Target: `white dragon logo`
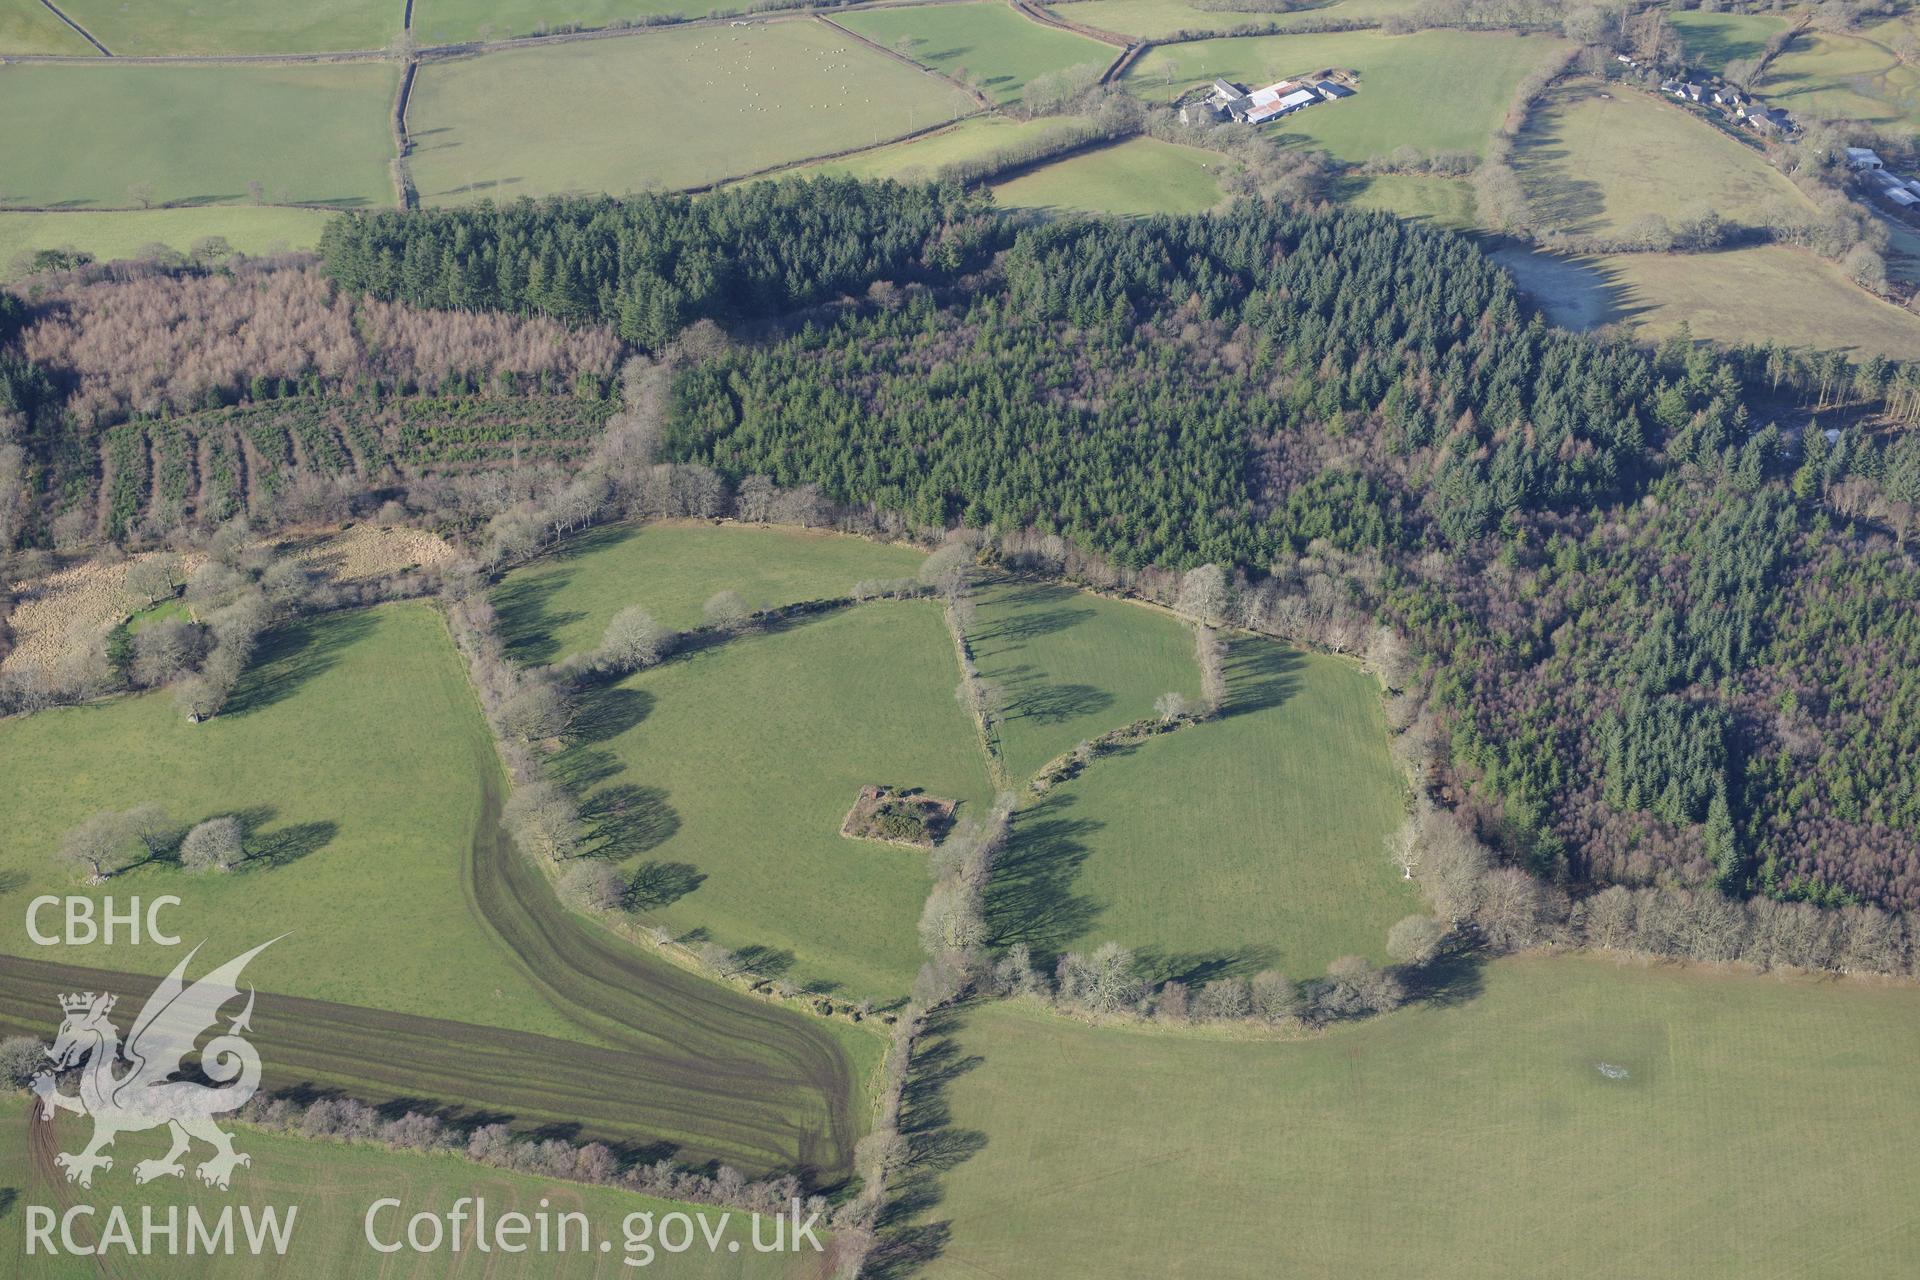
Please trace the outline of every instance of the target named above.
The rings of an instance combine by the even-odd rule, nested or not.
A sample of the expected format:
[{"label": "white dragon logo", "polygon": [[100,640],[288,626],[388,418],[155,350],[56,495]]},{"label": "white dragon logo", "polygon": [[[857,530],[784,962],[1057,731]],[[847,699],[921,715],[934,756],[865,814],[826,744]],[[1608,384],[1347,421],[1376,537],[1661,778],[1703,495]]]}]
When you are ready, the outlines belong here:
[{"label": "white dragon logo", "polygon": [[[256,1093],[262,1070],[257,1050],[239,1033],[248,1030],[255,996],[249,987],[245,1009],[198,1052],[202,1074],[224,1087],[171,1078],[182,1070],[201,1033],[217,1024],[220,1008],[240,994],[236,983],[244,967],[276,938],[237,957],[188,986],[182,977],[198,946],[157,987],[135,1021],[123,1052],[118,1031],[107,1017],[117,998],[90,993],[60,997],[65,1017],[53,1046],[46,1051],[58,1071],[83,1066],[77,1096],[59,1092],[53,1072],[41,1072],[31,1084],[41,1102],[40,1119],[50,1122],[60,1109],[93,1117],[94,1135],[82,1152],[55,1157],[69,1181],[90,1188],[95,1170],[111,1171],[113,1160],[103,1153],[120,1133],[169,1126],[173,1145],[164,1157],[135,1164],[136,1182],[185,1174],[181,1161],[195,1137],[215,1147],[215,1154],[197,1167],[197,1176],[208,1185],[227,1190],[234,1168],[252,1163],[212,1118],[238,1109]],[[116,1076],[116,1061],[123,1056],[131,1067]]]}]

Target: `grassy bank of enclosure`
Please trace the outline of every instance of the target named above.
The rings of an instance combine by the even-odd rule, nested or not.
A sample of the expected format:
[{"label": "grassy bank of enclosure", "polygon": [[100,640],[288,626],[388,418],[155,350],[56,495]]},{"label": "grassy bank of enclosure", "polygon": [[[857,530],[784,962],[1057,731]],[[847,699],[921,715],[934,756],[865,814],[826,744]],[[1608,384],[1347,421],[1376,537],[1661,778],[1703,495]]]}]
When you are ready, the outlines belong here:
[{"label": "grassy bank of enclosure", "polygon": [[1123,83],[1151,101],[1167,101],[1219,76],[1253,87],[1327,68],[1347,68],[1359,72],[1358,91],[1353,97],[1320,104],[1281,119],[1263,130],[1282,143],[1326,150],[1338,159],[1356,162],[1389,154],[1401,147],[1480,154],[1504,116],[1518,82],[1565,45],[1554,37],[1428,30],[1404,36],[1362,31],[1209,40],[1154,47],[1131,66]]},{"label": "grassy bank of enclosure", "polygon": [[[115,1147],[115,1169],[98,1177],[90,1197],[68,1186],[33,1155],[23,1108],[10,1098],[0,1116],[0,1183],[16,1193],[0,1205],[0,1247],[43,1280],[81,1280],[119,1272],[90,1257],[37,1257],[25,1262],[27,1204],[61,1207],[72,1198],[100,1204],[97,1214],[79,1225],[95,1239],[106,1229],[107,1200],[124,1207],[138,1234],[142,1206],[152,1206],[163,1223],[170,1208],[181,1213],[180,1257],[139,1257],[139,1275],[156,1279],[241,1280],[272,1266],[279,1274],[367,1280],[404,1276],[570,1279],[635,1273],[623,1264],[629,1214],[691,1212],[694,1208],[624,1191],[514,1173],[447,1156],[401,1153],[236,1127],[235,1148],[252,1156],[252,1165],[237,1170],[230,1191],[206,1188],[191,1175],[135,1185],[131,1165],[165,1152],[165,1131],[128,1134]],[[382,1210],[373,1223],[383,1245],[403,1238],[407,1221],[414,1213],[446,1214],[462,1197],[484,1197],[489,1220],[517,1211],[536,1223],[543,1211],[556,1231],[561,1213],[585,1213],[589,1224],[589,1248],[579,1249],[579,1227],[569,1224],[568,1249],[507,1254],[476,1249],[470,1220],[458,1251],[382,1253],[367,1244],[364,1218],[375,1200],[397,1197],[405,1208]],[[687,1280],[767,1280],[800,1274],[819,1257],[755,1253],[750,1215],[735,1212],[717,1252],[701,1246],[676,1256],[657,1249],[654,1263],[643,1272]],[[294,1226],[284,1260],[264,1261],[247,1253],[185,1256],[185,1215],[191,1206],[210,1222],[228,1206],[285,1211],[295,1206]],[[55,1128],[58,1150],[78,1150],[89,1128],[83,1119],[65,1118]],[[708,1222],[718,1231],[722,1210],[707,1209]],[[129,1256],[117,1250],[108,1255],[119,1268]],[[762,1240],[772,1241],[771,1224],[764,1226]],[[246,1239],[236,1219],[235,1236]]]},{"label": "grassy bank of enclosure", "polygon": [[787,20],[669,31],[639,36],[523,49],[423,66],[416,84],[408,117],[417,146],[411,163],[421,197],[427,204],[579,191],[621,193],[707,184],[779,164],[866,146],[967,114],[976,104],[956,87],[862,46],[844,34],[812,20]]},{"label": "grassy bank of enclosure", "polygon": [[0,279],[7,278],[16,257],[49,249],[77,249],[102,262],[136,258],[158,244],[184,255],[203,237],[221,236],[234,250],[254,256],[286,250],[312,250],[329,215],[320,210],[238,206],[224,206],[215,208],[168,209],[51,213],[0,211]]},{"label": "grassy bank of enclosure", "polygon": [[1016,819],[1013,842],[988,895],[989,923],[1001,945],[1024,941],[1042,961],[1112,939],[1135,949],[1153,976],[1190,982],[1275,967],[1297,978],[1316,975],[1341,954],[1382,955],[1387,928],[1422,905],[1383,852],[1383,840],[1403,819],[1402,788],[1387,754],[1377,683],[1344,660],[1295,652],[1272,642],[1242,637],[1227,653],[1228,698],[1220,717],[1103,757]]},{"label": "grassy bank of enclosure", "polygon": [[1131,216],[1198,213],[1217,205],[1222,199],[1219,176],[1229,162],[1216,153],[1138,136],[1032,169],[992,187],[996,202],[1004,207]]},{"label": "grassy bank of enclosure", "polygon": [[677,630],[700,626],[703,604],[718,591],[734,591],[754,608],[771,608],[808,600],[847,597],[856,581],[912,576],[925,554],[913,548],[890,546],[854,537],[799,529],[667,521],[643,526],[607,526],[581,537],[554,554],[508,575],[493,596],[510,656],[524,663],[543,664],[595,648],[613,614],[630,605],[642,605],[663,626]]},{"label": "grassy bank of enclosure", "polygon": [[836,20],[865,38],[898,51],[939,72],[975,86],[995,102],[1019,101],[1025,84],[1038,76],[1076,66],[1103,67],[1119,52],[1114,46],[1029,20],[999,0],[982,0],[976,3],[921,5],[850,13]]},{"label": "grassy bank of enclosure", "polygon": [[1779,15],[1756,13],[1713,12],[1695,10],[1672,12],[1667,20],[1680,37],[1687,57],[1692,63],[1722,73],[1730,61],[1760,58],[1769,39],[1787,27],[1787,20]]},{"label": "grassy bank of enclosure", "polygon": [[1299,1043],[1253,1043],[1149,1030],[1096,1030],[1039,1010],[1001,1003],[962,1012],[956,1032],[931,1040],[926,1098],[937,1129],[919,1140],[925,1150],[950,1152],[926,1219],[948,1224],[944,1252],[924,1275],[1072,1278],[1140,1275],[1460,1278],[1851,1277],[1902,1273],[1920,1248],[1920,1225],[1909,1208],[1920,1191],[1920,1160],[1907,1136],[1920,1121],[1907,1067],[1920,1047],[1920,994],[1912,989],[1624,966],[1587,956],[1502,960],[1463,978],[1458,1004],[1418,1007]]},{"label": "grassy bank of enclosure", "polygon": [[0,167],[6,195],[16,204],[52,208],[135,208],[145,204],[239,204],[251,201],[250,182],[268,202],[325,204],[346,207],[391,205],[394,195],[387,164],[393,150],[388,122],[398,74],[394,65],[373,63],[260,66],[118,65],[105,59],[89,64],[8,66],[0,69],[0,120],[58,122],[58,127],[0,129]]}]

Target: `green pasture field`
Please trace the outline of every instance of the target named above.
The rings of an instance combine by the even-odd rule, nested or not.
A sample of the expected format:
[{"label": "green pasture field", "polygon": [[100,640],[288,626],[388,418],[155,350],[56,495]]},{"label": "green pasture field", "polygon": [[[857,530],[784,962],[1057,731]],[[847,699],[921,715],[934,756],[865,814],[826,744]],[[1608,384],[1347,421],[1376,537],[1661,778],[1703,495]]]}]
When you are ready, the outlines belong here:
[{"label": "green pasture field", "polygon": [[1000,946],[1023,941],[1048,964],[1059,953],[1113,940],[1134,948],[1153,977],[1189,981],[1276,968],[1297,978],[1317,975],[1342,954],[1383,955],[1387,928],[1423,907],[1384,853],[1383,839],[1404,819],[1402,788],[1388,755],[1377,682],[1341,659],[1299,653],[1264,639],[1236,638],[1228,654],[1229,698],[1221,718],[1149,740],[1101,759],[1022,813],[988,896],[988,920]]},{"label": "green pasture field", "polygon": [[982,677],[1003,689],[1009,706],[999,726],[1000,753],[1011,777],[1021,785],[1049,761],[1082,741],[1153,715],[1154,699],[1169,690],[1197,700],[1200,687],[1190,628],[1163,611],[1046,582],[1008,579],[988,583],[980,590],[976,622],[969,639]]},{"label": "green pasture field", "polygon": [[1861,122],[1882,126],[1920,127],[1920,70],[1902,62],[1890,48],[1872,39],[1828,32],[1811,31],[1798,36],[1770,66],[1757,92],[1769,102],[1808,117]]},{"label": "green pasture field", "polygon": [[544,664],[597,647],[612,615],[631,604],[643,605],[662,626],[678,630],[700,626],[704,602],[723,589],[739,593],[752,607],[765,608],[808,600],[845,597],[860,579],[911,577],[925,556],[920,550],[818,531],[687,521],[601,527],[572,541],[556,553],[509,574],[493,596],[510,656],[524,663]]},{"label": "green pasture field", "polygon": [[[1619,255],[1594,260],[1613,298],[1613,319],[1630,321],[1650,337],[1665,335],[1686,319],[1694,336],[1732,344],[1776,338],[1784,344],[1814,350],[1845,350],[1859,359],[1877,353],[1896,359],[1920,359],[1920,316],[1871,296],[1847,279],[1836,266],[1791,246],[1763,246],[1703,255]],[[1766,324],[1756,327],[1755,315],[1767,315]]]},{"label": "green pasture field", "polygon": [[747,6],[722,0],[415,0],[413,30],[424,45],[503,39],[541,34],[569,25],[585,28],[604,28],[618,23],[665,16],[696,18],[721,9],[739,10]]},{"label": "green pasture field", "polygon": [[260,255],[281,250],[310,250],[316,245],[329,214],[316,210],[269,207],[223,206],[211,207],[52,213],[0,211],[0,279],[16,274],[10,267],[17,257],[48,249],[78,249],[102,262],[135,258],[152,245],[161,244],[184,254],[201,238],[220,235],[238,252]]},{"label": "green pasture field", "polygon": [[402,28],[402,9],[387,0],[153,0],[60,0],[60,8],[117,56],[336,52],[387,48]]},{"label": "green pasture field", "polygon": [[989,157],[1000,151],[1061,132],[1071,119],[1043,117],[1026,122],[999,115],[981,116],[960,120],[941,132],[804,167],[796,172],[808,174],[833,174],[870,179],[931,180],[944,165]]},{"label": "green pasture field", "polygon": [[97,56],[97,51],[38,0],[0,0],[0,54]]},{"label": "green pasture field", "polygon": [[698,186],[777,165],[871,145],[966,114],[976,105],[954,86],[860,46],[846,35],[811,20],[780,20],[743,27],[713,26],[515,50],[422,66],[408,115],[416,146],[411,165],[422,199],[432,204],[577,191],[626,192]]},{"label": "green pasture field", "polygon": [[393,146],[388,121],[398,73],[390,63],[314,64],[272,66],[118,65],[104,59],[89,64],[0,66],[0,119],[63,121],[61,129],[0,129],[0,174],[4,174],[5,194],[18,204],[52,208],[133,208],[142,202],[133,187],[150,183],[152,199],[163,204],[233,204],[249,200],[248,181],[261,182],[267,201],[359,207],[391,205],[394,196],[387,165]]},{"label": "green pasture field", "polygon": [[1111,32],[1146,39],[1162,39],[1180,32],[1217,32],[1250,25],[1271,24],[1288,27],[1324,22],[1377,22],[1414,10],[1419,0],[1315,0],[1283,13],[1199,9],[1181,0],[1076,0],[1070,3],[1051,4],[1048,8],[1060,19]]},{"label": "green pasture field", "polygon": [[1099,1029],[1008,1001],[962,1010],[957,1030],[923,1043],[923,1060],[947,1064],[925,1104],[943,1127],[918,1140],[924,1150],[949,1151],[923,1216],[951,1232],[925,1276],[1103,1280],[1114,1275],[1529,1280],[1820,1278],[1904,1274],[1920,1249],[1920,1157],[1909,1137],[1920,1125],[1910,1066],[1920,1048],[1920,993],[1908,986],[1734,975],[1570,956],[1509,958],[1457,977],[1455,1003],[1428,1004],[1297,1042],[1253,1042],[1149,1029]]},{"label": "green pasture field", "polygon": [[1263,127],[1263,133],[1284,144],[1325,150],[1338,159],[1356,162],[1389,155],[1399,147],[1481,154],[1494,129],[1501,123],[1518,82],[1565,44],[1553,37],[1437,30],[1397,36],[1371,31],[1216,39],[1154,47],[1133,64],[1124,79],[1126,86],[1151,101],[1166,101],[1220,76],[1252,88],[1334,67],[1358,71],[1358,92],[1349,98],[1316,104]]},{"label": "green pasture field", "polygon": [[1716,72],[1723,72],[1730,61],[1760,57],[1768,40],[1788,24],[1782,16],[1756,13],[1710,12],[1703,10],[1672,11],[1667,16],[1668,23],[1680,36],[1687,58],[1693,63]]},{"label": "green pasture field", "polygon": [[961,817],[979,817],[992,793],[974,726],[953,695],[959,674],[953,645],[935,603],[873,602],[729,641],[637,674],[587,700],[583,741],[555,763],[558,773],[584,792],[588,813],[619,806],[621,836],[600,853],[654,887],[641,917],[682,937],[695,932],[759,960],[758,969],[814,989],[884,1002],[904,995],[923,958],[914,930],[930,884],[925,854],[918,849],[843,838],[838,829],[863,784],[921,787],[930,795],[962,801]]},{"label": "green pasture field", "polygon": [[[33,946],[19,926],[27,903],[39,893],[124,899],[172,893],[184,899],[171,918],[177,933],[218,961],[285,932],[248,970],[261,989],[558,1036],[577,1036],[471,919],[460,873],[483,802],[473,754],[487,732],[443,625],[427,606],[408,603],[327,616],[273,633],[224,714],[198,726],[187,723],[164,692],[122,698],[0,722],[0,811],[10,815],[8,839],[0,847],[0,907],[15,920],[0,945],[13,954],[101,968],[164,974],[181,955],[154,946]],[[254,814],[256,846],[277,858],[235,872],[190,875],[171,865],[149,865],[88,888],[52,858],[63,833],[98,810],[161,802],[180,825],[240,811]]]},{"label": "green pasture field", "polygon": [[1756,150],[1750,149],[1674,104],[1631,90],[1610,94],[1592,81],[1575,81],[1553,92],[1545,109],[1535,111],[1515,150],[1515,165],[1542,228],[1580,234],[1619,236],[1644,216],[1659,215],[1673,225],[1711,210],[1731,224],[1762,226],[1769,207],[1784,207],[1811,215],[1811,206],[1795,187]]},{"label": "green pasture field", "polygon": [[1437,226],[1463,231],[1471,230],[1476,224],[1476,201],[1471,183],[1464,179],[1421,175],[1382,174],[1358,179],[1341,195],[1344,202],[1362,208],[1383,210],[1409,220],[1428,221]]},{"label": "green pasture field", "polygon": [[1018,101],[1025,83],[1041,75],[1075,66],[1106,66],[1120,51],[1112,45],[1034,22],[999,0],[983,0],[977,3],[944,4],[855,11],[834,19],[874,43],[892,48],[941,73],[975,85],[996,102]]},{"label": "green pasture field", "polygon": [[[180,1212],[179,1256],[133,1256],[139,1275],[157,1280],[240,1280],[271,1273],[362,1280],[400,1276],[582,1278],[642,1274],[689,1280],[756,1280],[804,1274],[819,1255],[755,1253],[752,1216],[735,1211],[723,1229],[718,1208],[703,1210],[722,1243],[711,1253],[695,1229],[696,1247],[678,1255],[658,1250],[645,1270],[627,1267],[627,1232],[644,1233],[646,1224],[628,1215],[653,1214],[655,1233],[664,1214],[702,1210],[621,1190],[513,1173],[452,1156],[404,1153],[230,1125],[236,1149],[252,1157],[226,1192],[201,1185],[191,1170],[209,1149],[197,1143],[185,1176],[136,1185],[131,1166],[167,1150],[164,1130],[125,1134],[116,1142],[114,1169],[97,1175],[91,1195],[74,1189],[31,1157],[25,1107],[8,1098],[0,1114],[0,1182],[17,1193],[0,1203],[0,1248],[18,1261],[26,1258],[28,1204],[60,1208],[73,1198],[98,1206],[93,1218],[79,1220],[80,1234],[99,1240],[112,1205],[124,1207],[138,1241],[142,1207],[151,1206],[162,1224],[169,1209]],[[581,1249],[578,1224],[568,1224],[567,1248],[509,1254],[476,1250],[471,1217],[464,1227],[459,1251],[381,1253],[367,1243],[365,1217],[377,1199],[400,1199],[402,1208],[383,1208],[372,1223],[382,1245],[403,1239],[408,1218],[420,1212],[443,1216],[465,1197],[484,1198],[489,1223],[517,1211],[537,1225],[543,1211],[557,1241],[561,1213],[585,1214],[590,1248]],[[194,1208],[210,1226],[229,1205],[235,1209],[234,1236],[245,1242],[239,1208],[296,1210],[285,1259],[255,1258],[239,1244],[234,1255],[185,1255],[187,1211]],[[88,1257],[35,1255],[26,1273],[49,1280],[89,1280],[102,1274],[119,1274],[131,1256],[116,1249],[105,1256],[114,1268]],[[59,1151],[79,1150],[90,1131],[85,1119],[62,1117],[55,1129]],[[774,1239],[771,1222],[762,1226],[762,1240]]]},{"label": "green pasture field", "polygon": [[1201,212],[1221,203],[1218,175],[1231,163],[1217,153],[1139,136],[1037,167],[992,187],[996,202],[1003,207],[1119,215],[1186,214]]}]

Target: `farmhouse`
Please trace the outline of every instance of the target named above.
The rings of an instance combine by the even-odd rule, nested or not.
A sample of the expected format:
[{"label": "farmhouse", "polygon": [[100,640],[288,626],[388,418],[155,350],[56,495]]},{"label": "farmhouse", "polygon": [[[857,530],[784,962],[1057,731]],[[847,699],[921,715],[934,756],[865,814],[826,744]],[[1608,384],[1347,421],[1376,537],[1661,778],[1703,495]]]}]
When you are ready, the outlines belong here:
[{"label": "farmhouse", "polygon": [[1859,171],[1879,171],[1884,169],[1883,161],[1873,149],[1860,147],[1847,147],[1844,152],[1848,169]]}]

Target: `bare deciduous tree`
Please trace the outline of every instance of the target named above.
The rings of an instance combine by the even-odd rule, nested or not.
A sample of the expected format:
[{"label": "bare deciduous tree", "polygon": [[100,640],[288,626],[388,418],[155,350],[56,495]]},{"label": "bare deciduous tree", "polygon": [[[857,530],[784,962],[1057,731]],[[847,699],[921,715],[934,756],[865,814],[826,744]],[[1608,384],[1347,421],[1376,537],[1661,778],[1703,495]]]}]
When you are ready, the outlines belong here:
[{"label": "bare deciduous tree", "polygon": [[606,671],[628,672],[651,666],[659,661],[665,646],[665,634],[647,611],[637,604],[628,606],[615,613],[605,630],[597,655],[596,665]]},{"label": "bare deciduous tree", "polygon": [[1449,927],[1443,922],[1424,916],[1415,915],[1404,918],[1390,928],[1387,938],[1387,953],[1396,963],[1415,967],[1427,965],[1437,956],[1449,933]]},{"label": "bare deciduous tree", "polygon": [[125,866],[137,840],[124,813],[109,811],[95,814],[68,832],[57,849],[56,856],[59,862],[84,874],[89,883],[100,883]]},{"label": "bare deciduous tree", "polygon": [[182,868],[189,871],[229,871],[246,859],[244,832],[241,823],[234,817],[222,816],[199,823],[189,831],[181,843],[179,856]]},{"label": "bare deciduous tree", "polygon": [[738,593],[731,590],[722,590],[709,597],[703,607],[703,617],[708,625],[725,632],[736,632],[744,628],[752,617],[752,610]]}]

